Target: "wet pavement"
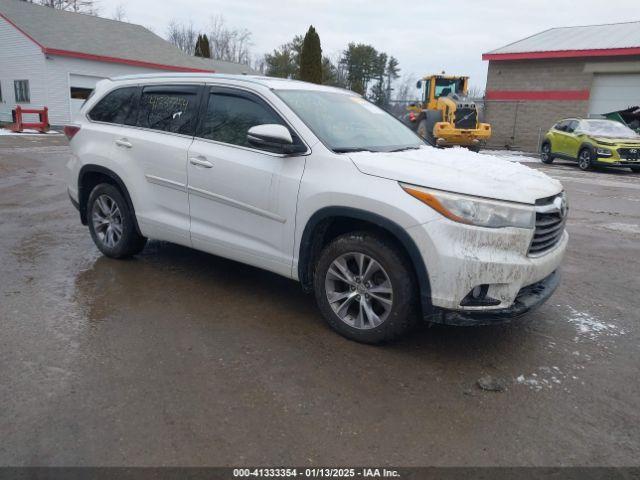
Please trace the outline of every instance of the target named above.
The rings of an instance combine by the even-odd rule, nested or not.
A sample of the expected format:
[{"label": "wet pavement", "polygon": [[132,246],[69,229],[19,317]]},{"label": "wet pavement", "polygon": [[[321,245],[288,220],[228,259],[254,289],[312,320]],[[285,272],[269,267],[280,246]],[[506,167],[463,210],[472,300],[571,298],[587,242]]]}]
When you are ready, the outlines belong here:
[{"label": "wet pavement", "polygon": [[[0,137],[0,465],[618,465],[638,465],[640,445],[640,175],[622,171],[582,172],[569,163],[531,164],[563,182],[570,198],[570,244],[560,288],[547,304],[521,321],[504,326],[470,328],[424,327],[402,341],[383,347],[364,346],[344,339],[325,327],[311,296],[303,294],[296,283],[269,273],[171,244],[151,241],[141,256],[124,262],[101,257],[67,198],[63,167],[70,153],[63,136]],[[499,393],[478,389],[477,380],[488,375],[507,388]]]}]

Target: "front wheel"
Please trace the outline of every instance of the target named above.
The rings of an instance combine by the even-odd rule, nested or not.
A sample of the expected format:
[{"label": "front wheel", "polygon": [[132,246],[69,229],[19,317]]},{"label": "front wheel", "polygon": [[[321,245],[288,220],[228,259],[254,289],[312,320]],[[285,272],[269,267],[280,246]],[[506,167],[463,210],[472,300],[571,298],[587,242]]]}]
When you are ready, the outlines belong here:
[{"label": "front wheel", "polygon": [[393,340],[405,334],[415,325],[417,320],[416,309],[417,297],[413,273],[409,264],[404,255],[390,242],[381,236],[366,232],[357,232],[343,235],[337,238],[326,247],[321,254],[316,266],[314,278],[314,287],[316,299],[320,310],[330,327],[346,337],[359,342],[374,344]]},{"label": "front wheel", "polygon": [[550,164],[553,162],[554,158],[552,155],[551,147],[551,143],[545,142],[541,147],[541,161],[546,164]]},{"label": "front wheel", "polygon": [[579,152],[578,161],[578,165],[581,170],[586,171],[590,169],[592,164],[593,156],[590,149],[584,148]]},{"label": "front wheel", "polygon": [[426,140],[430,145],[435,146],[435,138],[433,134],[433,131],[429,129],[429,126],[427,120],[423,118],[418,124],[417,133],[420,137]]},{"label": "front wheel", "polygon": [[103,183],[96,186],[89,196],[87,208],[89,229],[93,240],[97,247],[104,255],[114,258],[124,258],[139,253],[145,246],[147,239],[139,234],[136,229],[132,212],[119,189],[110,184]]}]

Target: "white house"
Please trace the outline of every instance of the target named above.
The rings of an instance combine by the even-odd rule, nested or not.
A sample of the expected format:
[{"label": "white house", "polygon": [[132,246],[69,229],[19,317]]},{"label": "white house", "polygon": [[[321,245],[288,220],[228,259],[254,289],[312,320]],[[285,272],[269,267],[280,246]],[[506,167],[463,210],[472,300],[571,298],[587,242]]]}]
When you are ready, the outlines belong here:
[{"label": "white house", "polygon": [[11,121],[11,111],[17,105],[27,108],[49,107],[49,120],[52,125],[61,125],[68,122],[100,79],[121,75],[167,71],[234,73],[253,73],[249,66],[189,56],[142,26],[88,15],[57,10],[19,0],[0,0],[0,121]]}]

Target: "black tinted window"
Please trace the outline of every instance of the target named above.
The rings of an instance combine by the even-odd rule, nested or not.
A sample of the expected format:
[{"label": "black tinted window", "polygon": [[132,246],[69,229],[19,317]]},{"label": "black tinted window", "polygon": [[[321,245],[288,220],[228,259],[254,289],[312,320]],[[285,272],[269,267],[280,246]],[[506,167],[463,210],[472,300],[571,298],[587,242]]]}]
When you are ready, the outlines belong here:
[{"label": "black tinted window", "polygon": [[197,110],[198,86],[153,86],[143,88],[139,106],[137,126],[164,131],[192,135],[195,127],[195,114]]},{"label": "black tinted window", "polygon": [[110,123],[123,124],[131,111],[134,102],[136,98],[137,87],[125,87],[113,91],[108,94],[101,100],[97,104],[88,115],[92,120]]},{"label": "black tinted window", "polygon": [[579,122],[575,120],[573,120],[569,122],[566,129],[567,132],[570,133],[574,132],[578,126]]},{"label": "black tinted window", "polygon": [[250,95],[227,93],[211,93],[208,100],[207,109],[203,120],[200,137],[231,144],[255,148],[247,142],[247,132],[251,127],[262,124],[284,124],[277,114],[258,99],[253,99]]}]

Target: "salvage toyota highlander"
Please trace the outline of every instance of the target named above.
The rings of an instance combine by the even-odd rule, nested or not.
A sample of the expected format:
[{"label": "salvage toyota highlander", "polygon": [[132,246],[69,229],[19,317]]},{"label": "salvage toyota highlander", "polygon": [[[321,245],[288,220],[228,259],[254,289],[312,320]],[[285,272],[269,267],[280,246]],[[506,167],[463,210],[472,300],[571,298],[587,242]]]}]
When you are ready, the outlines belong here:
[{"label": "salvage toyota highlander", "polygon": [[302,82],[264,77],[166,73],[101,80],[73,123],[64,128],[74,154],[69,163],[69,195],[99,250],[108,257],[123,258],[140,253],[149,238],[173,242],[265,269],[299,281],[306,291],[313,291],[321,313],[332,328],[350,339],[370,343],[386,342],[406,333],[419,319],[459,325],[499,322],[523,314],[547,300],[559,283],[559,267],[569,239],[565,229],[567,201],[561,184],[532,168],[463,150],[440,150],[428,146],[397,119],[352,92]]}]

